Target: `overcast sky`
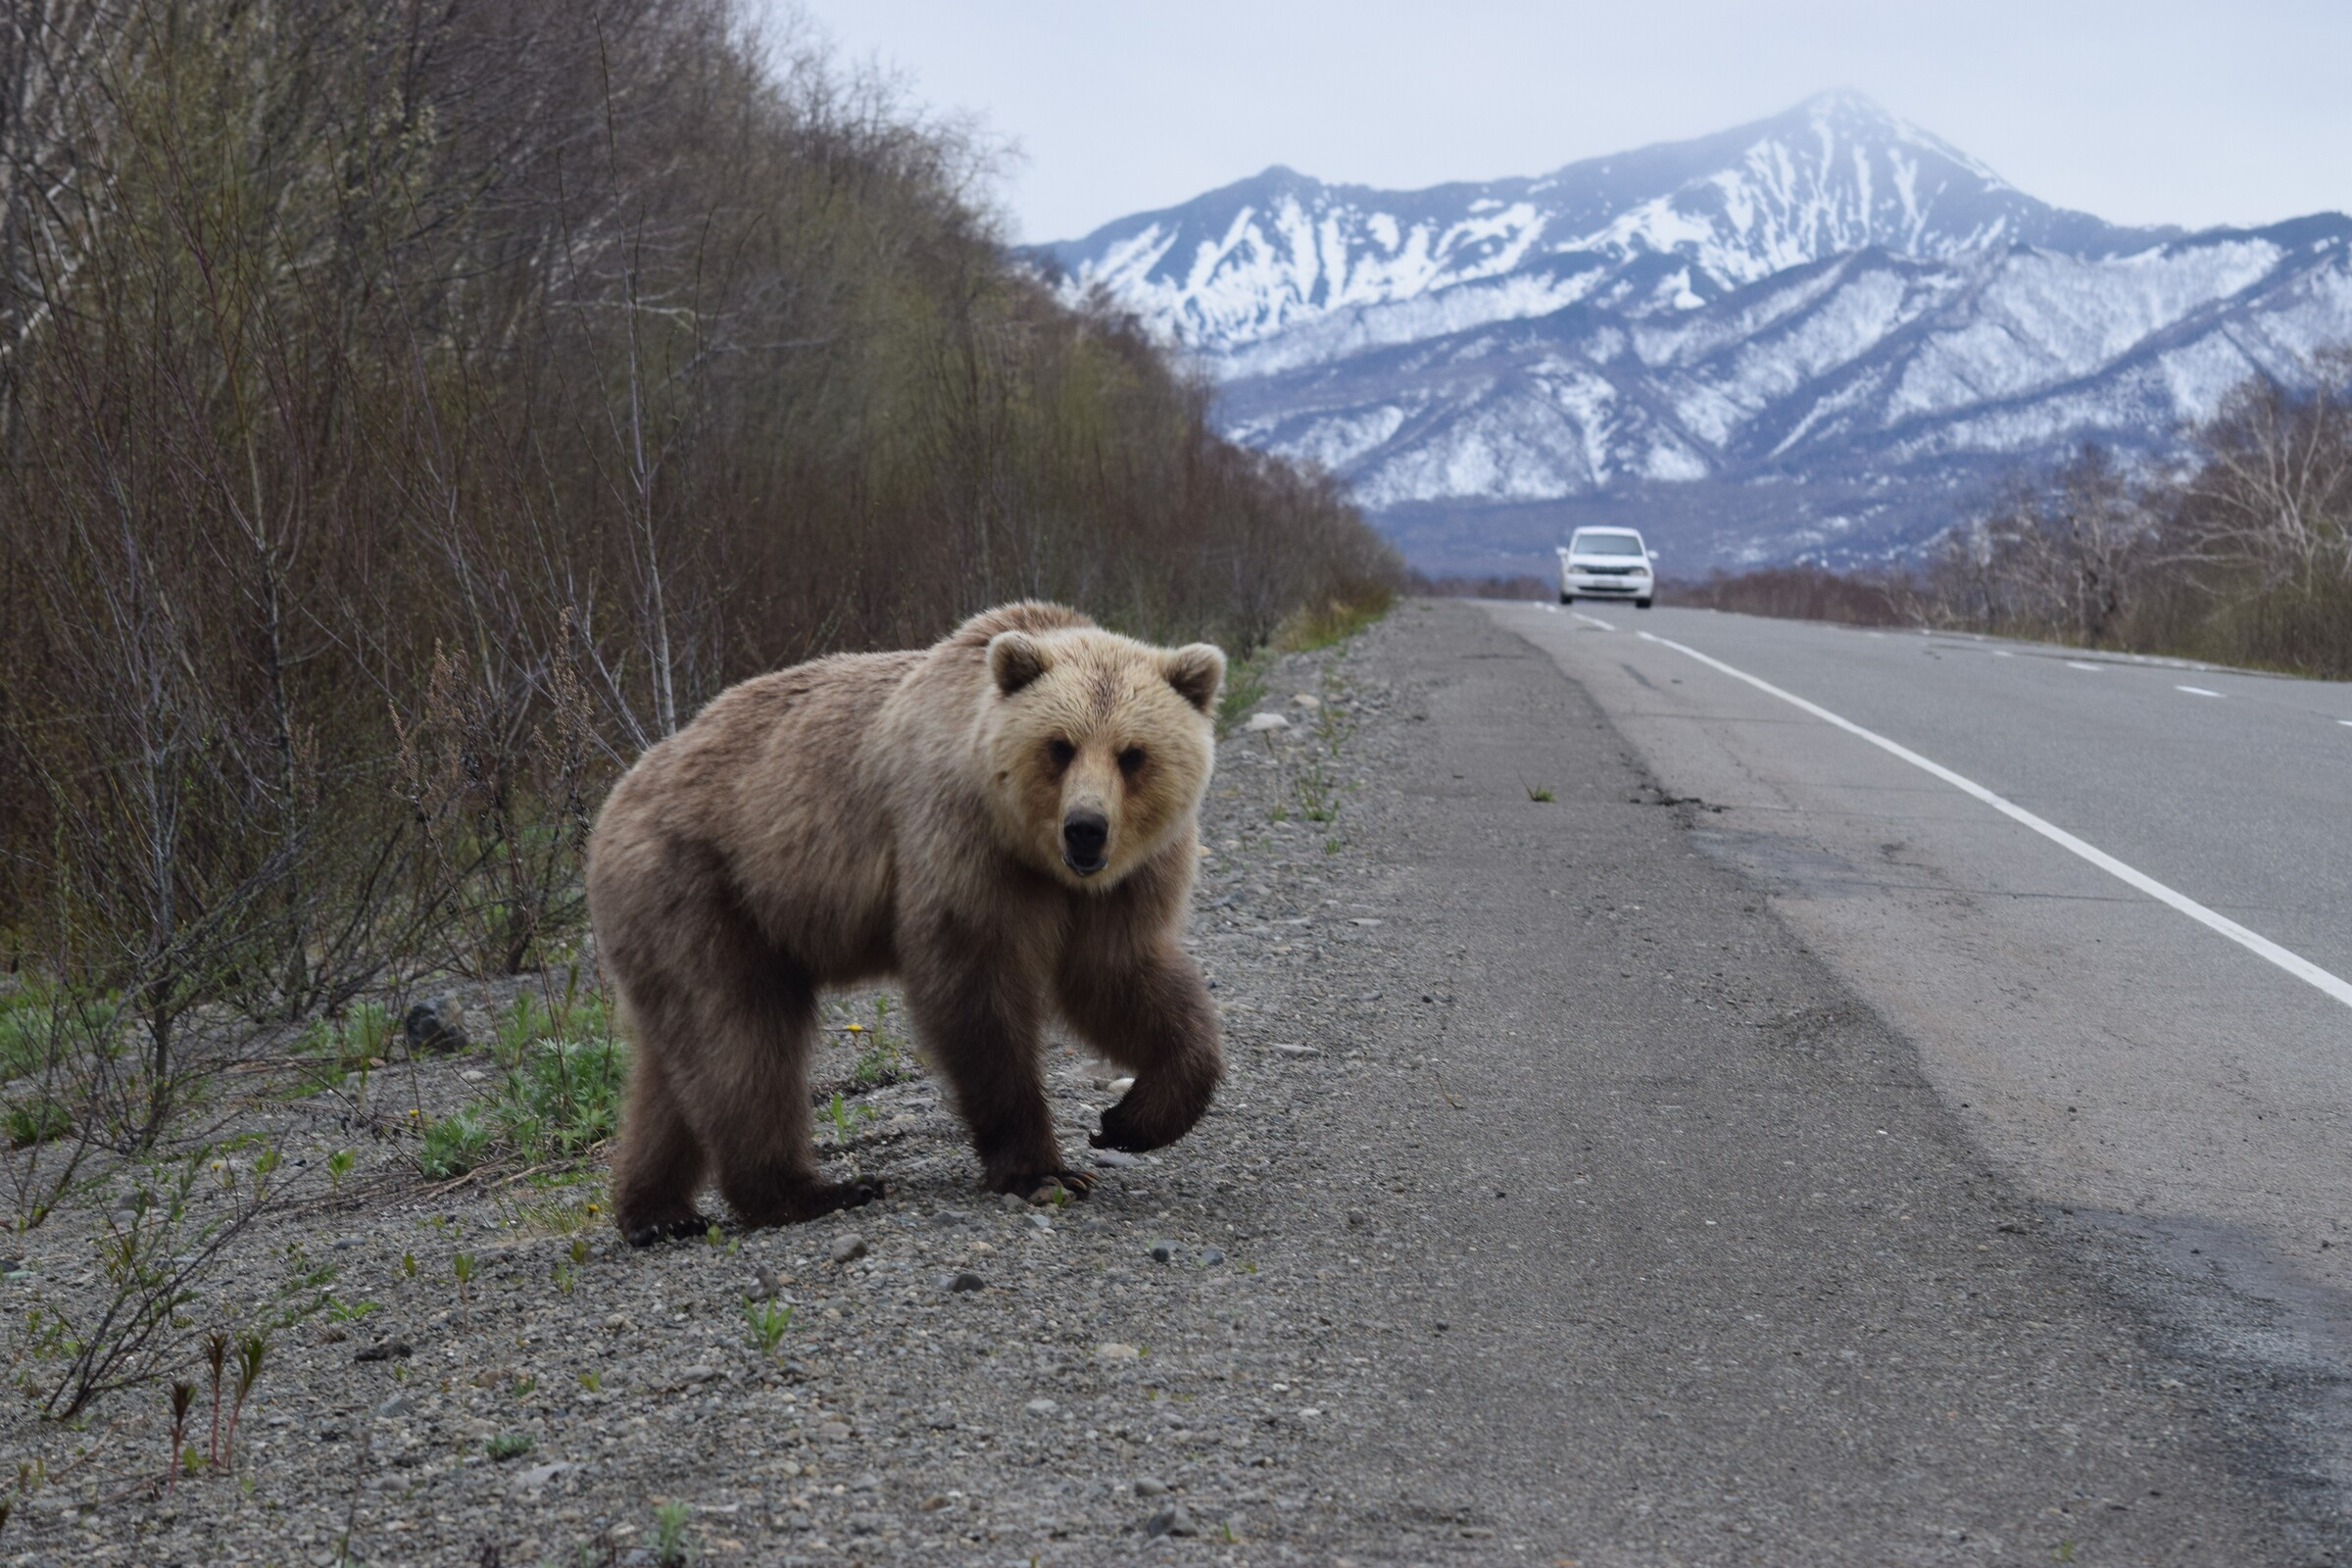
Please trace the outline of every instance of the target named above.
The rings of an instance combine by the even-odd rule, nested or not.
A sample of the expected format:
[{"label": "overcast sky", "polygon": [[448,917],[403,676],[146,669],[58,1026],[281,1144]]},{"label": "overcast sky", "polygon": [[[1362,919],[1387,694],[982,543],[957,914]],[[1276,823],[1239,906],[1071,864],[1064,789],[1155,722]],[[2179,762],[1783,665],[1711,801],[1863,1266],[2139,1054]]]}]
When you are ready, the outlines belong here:
[{"label": "overcast sky", "polygon": [[2251,224],[2352,204],[2352,0],[1841,0],[1538,3],[1534,0],[807,0],[801,7],[849,60],[893,68],[914,99],[935,110],[967,110],[995,137],[1018,149],[994,192],[1019,240],[1068,239],[1128,213],[1170,205],[1279,162],[1327,179],[1397,187],[1539,172],[1574,160],[1703,133],[1773,114],[1825,87],[1851,86],[1982,160],[2033,196],[2127,223]]}]

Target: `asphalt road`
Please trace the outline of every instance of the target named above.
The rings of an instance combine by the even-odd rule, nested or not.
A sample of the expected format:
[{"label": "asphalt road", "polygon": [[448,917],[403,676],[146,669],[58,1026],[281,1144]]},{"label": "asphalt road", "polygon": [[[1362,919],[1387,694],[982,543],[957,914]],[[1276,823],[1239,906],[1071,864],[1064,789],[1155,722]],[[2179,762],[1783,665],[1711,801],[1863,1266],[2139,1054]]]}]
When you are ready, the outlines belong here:
[{"label": "asphalt road", "polygon": [[[2059,1200],[2014,1127],[2059,1140],[2100,1171],[2120,1158],[2076,1125],[2103,1081],[2040,1022],[2069,974],[2122,961],[2152,988],[2260,960],[2159,906],[2148,915],[2066,864],[2039,865],[2028,899],[1987,899],[2021,867],[1963,859],[2016,827],[1963,795],[1808,719],[1670,649],[1529,608],[1405,606],[1348,662],[1406,718],[1340,851],[1374,858],[1388,972],[1423,1003],[1319,1038],[1360,1069],[1314,1114],[1319,1179],[1360,1214],[1323,1216],[1334,1256],[1382,1265],[1318,1271],[1313,1310],[1379,1398],[1348,1405],[1350,1441],[1327,1462],[1329,1551],[1344,1561],[1729,1562],[2320,1563],[2344,1552],[2341,1377],[2281,1327],[2296,1302],[2257,1303],[2129,1218]],[[1886,978],[1921,967],[1951,1009],[1995,1017],[1991,1056],[1955,1063],[1880,1003]],[[2300,1027],[2291,1053],[2316,1092],[2336,1003],[2281,977],[2262,1027],[2238,1030],[2230,1051],[2250,1062],[2268,1028]],[[2020,974],[1971,968],[2015,935],[1967,913],[1987,901],[2037,910],[2026,939],[2091,944]],[[2118,1102],[2170,1103],[2174,1059],[2128,1052]],[[1810,826],[1801,791],[1846,790],[1836,831]],[[1993,1117],[1957,1081],[1972,1073],[2019,1100]],[[2111,1037],[2165,1001],[2108,1001]],[[1643,625],[1703,636],[1720,623],[1653,613]],[[1784,788],[1745,769],[1747,752],[1798,774]],[[1849,933],[1876,932],[1880,957],[1848,964]],[[2322,1164],[2317,1111],[2295,1157]],[[2026,1101],[2057,1105],[2055,1128],[2032,1126]]]}]

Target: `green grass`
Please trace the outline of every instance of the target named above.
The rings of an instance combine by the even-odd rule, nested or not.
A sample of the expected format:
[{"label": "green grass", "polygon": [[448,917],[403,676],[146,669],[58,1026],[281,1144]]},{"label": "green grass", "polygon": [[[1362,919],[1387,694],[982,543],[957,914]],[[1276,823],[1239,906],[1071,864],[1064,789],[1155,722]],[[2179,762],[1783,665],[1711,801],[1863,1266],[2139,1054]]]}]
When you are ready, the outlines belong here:
[{"label": "green grass", "polygon": [[489,1458],[495,1462],[504,1462],[518,1458],[530,1452],[536,1445],[532,1435],[523,1433],[501,1433],[487,1440],[486,1451]]},{"label": "green grass", "polygon": [[1216,715],[1216,729],[1220,739],[1231,731],[1267,693],[1266,673],[1267,650],[1261,649],[1246,657],[1229,661]]},{"label": "green grass", "polygon": [[1383,616],[1394,603],[1394,592],[1384,585],[1368,584],[1342,595],[1334,595],[1318,605],[1305,606],[1293,612],[1275,632],[1274,647],[1285,653],[1309,652],[1336,644],[1365,628]]}]

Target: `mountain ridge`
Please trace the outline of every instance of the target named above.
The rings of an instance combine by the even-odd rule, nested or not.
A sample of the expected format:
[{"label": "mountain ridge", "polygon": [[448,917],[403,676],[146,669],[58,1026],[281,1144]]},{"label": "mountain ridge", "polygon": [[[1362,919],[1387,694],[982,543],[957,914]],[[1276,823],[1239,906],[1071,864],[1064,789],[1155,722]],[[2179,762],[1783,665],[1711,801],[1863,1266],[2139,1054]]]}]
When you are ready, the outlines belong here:
[{"label": "mountain ridge", "polygon": [[[2037,201],[1966,153],[1844,90],[1730,130],[1561,166],[1548,173],[1397,191],[1323,182],[1284,167],[1029,253],[1072,296],[1101,291],[1198,361],[1218,385],[1219,423],[1244,441],[1332,466],[1419,564],[1442,569],[1503,569],[1531,548],[1515,524],[1481,542],[1478,511],[1549,505],[1557,528],[1642,493],[1679,517],[1677,546],[1709,564],[1885,559],[1918,549],[1998,468],[2041,460],[2085,437],[2154,458],[2248,372],[2297,380],[2317,346],[2352,335],[2352,220],[2328,213],[2251,228],[2129,227]],[[1412,517],[1444,516],[1443,548]],[[1754,491],[1788,491],[1759,509]]]}]

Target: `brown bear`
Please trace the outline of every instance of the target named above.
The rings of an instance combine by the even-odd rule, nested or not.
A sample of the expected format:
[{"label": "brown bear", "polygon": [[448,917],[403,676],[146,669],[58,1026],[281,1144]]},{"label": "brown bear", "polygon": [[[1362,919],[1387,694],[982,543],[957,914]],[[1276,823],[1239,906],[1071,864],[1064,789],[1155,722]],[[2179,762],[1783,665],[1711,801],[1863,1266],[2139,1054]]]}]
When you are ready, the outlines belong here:
[{"label": "brown bear", "polygon": [[899,976],[920,1045],[946,1080],[995,1192],[1084,1195],[1093,1179],[1065,1166],[1042,1087],[1039,1031],[1050,1010],[1136,1080],[1091,1138],[1096,1147],[1141,1152],[1174,1142],[1202,1116],[1223,1071],[1216,1017],[1202,978],[1179,947],[1197,859],[1197,810],[1210,775],[1224,655],[1206,643],[1163,650],[1107,632],[1064,607],[1023,602],[981,613],[928,650],[830,657],[736,684],[639,760],[607,800],[591,841],[587,886],[593,928],[636,1050],[612,1183],[615,1221],[635,1245],[707,1229],[694,1200],[709,1176],[745,1225],[788,1224],[869,1200],[879,1189],[818,1180],[807,1075],[820,988]]}]

